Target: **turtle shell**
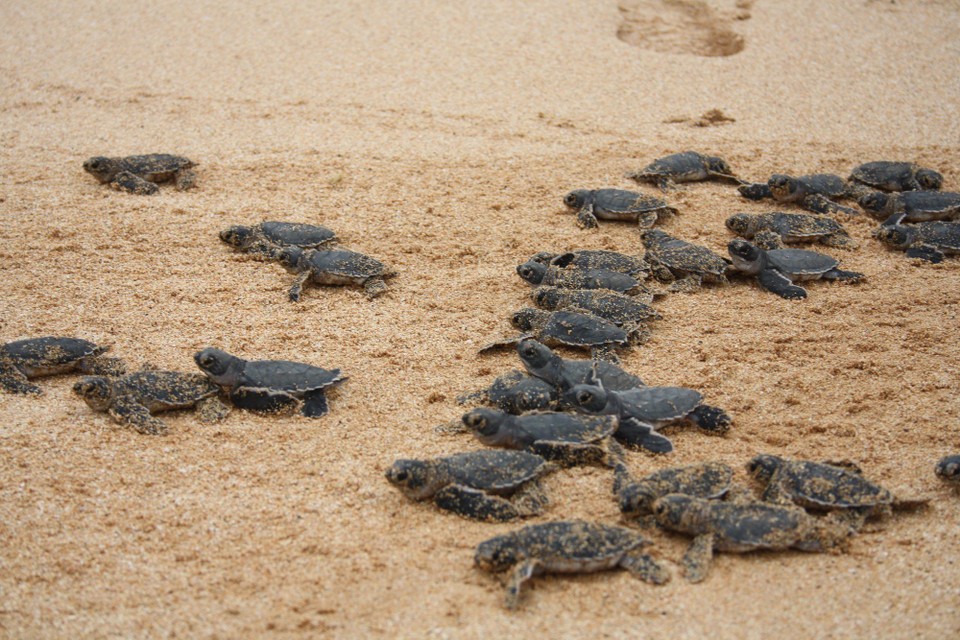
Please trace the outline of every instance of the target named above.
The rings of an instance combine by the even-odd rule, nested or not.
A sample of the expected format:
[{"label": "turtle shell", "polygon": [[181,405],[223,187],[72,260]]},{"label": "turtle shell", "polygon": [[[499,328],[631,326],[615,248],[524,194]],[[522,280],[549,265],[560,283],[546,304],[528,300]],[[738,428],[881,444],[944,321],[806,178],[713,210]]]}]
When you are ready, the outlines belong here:
[{"label": "turtle shell", "polygon": [[575,308],[585,311],[618,325],[643,322],[662,317],[655,309],[638,301],[635,297],[623,295],[612,291],[564,289],[548,287],[540,287],[531,292],[536,305],[549,310]]},{"label": "turtle shell", "polygon": [[625,331],[606,320],[587,314],[563,311],[549,313],[549,317],[542,326],[539,333],[541,340],[548,340],[568,346],[585,347],[608,344],[623,344],[627,342],[628,336]]},{"label": "turtle shell", "polygon": [[0,347],[0,356],[4,356],[12,360],[17,367],[29,370],[36,368],[44,369],[49,368],[53,369],[73,364],[85,357],[98,355],[108,350],[84,339],[61,337],[41,337],[10,342]]},{"label": "turtle shell", "polygon": [[637,177],[648,177],[653,178],[661,176],[669,177],[678,182],[703,180],[709,177],[708,167],[703,156],[699,153],[692,151],[687,151],[666,156],[655,160],[642,170]]},{"label": "turtle shell", "polygon": [[303,363],[277,360],[246,361],[242,374],[234,388],[238,389],[245,388],[282,391],[294,396],[324,388],[345,380],[339,369],[329,370]]},{"label": "turtle shell", "polygon": [[637,514],[645,513],[651,510],[653,502],[660,497],[671,494],[682,494],[707,499],[720,498],[728,492],[734,470],[726,464],[714,462],[706,462],[697,464],[663,469],[652,473],[622,488],[619,495],[620,507],[622,512]]},{"label": "turtle shell", "polygon": [[275,244],[285,246],[297,246],[305,248],[317,247],[335,238],[335,232],[325,227],[321,226],[302,223],[294,223],[278,221],[266,221],[259,224],[264,237]]},{"label": "turtle shell", "polygon": [[611,251],[599,250],[577,250],[551,256],[548,264],[562,268],[573,267],[579,269],[600,269],[617,272],[636,277],[644,278],[649,270],[649,265],[641,258]]},{"label": "turtle shell", "polygon": [[835,268],[839,265],[839,261],[827,255],[812,251],[796,249],[779,249],[766,252],[769,265],[781,272],[788,275],[810,275],[821,274]]},{"label": "turtle shell", "polygon": [[312,253],[308,260],[310,267],[314,272],[350,278],[366,278],[385,275],[388,269],[382,262],[364,254],[341,249],[319,250]]},{"label": "turtle shell", "polygon": [[655,423],[663,421],[677,420],[686,416],[701,404],[703,395],[693,389],[682,387],[654,387],[646,386],[623,391],[616,392],[622,404],[630,415],[644,422]]},{"label": "turtle shell", "polygon": [[716,275],[723,275],[726,271],[728,264],[722,257],[709,249],[673,237],[658,229],[651,229],[644,232],[643,241],[649,253],[666,267],[692,273],[708,273]]},{"label": "turtle shell", "polygon": [[556,404],[558,397],[555,387],[542,379],[526,375],[520,371],[514,370],[495,379],[493,383],[486,391],[486,395],[489,402],[507,413],[518,414],[534,410],[547,409]]},{"label": "turtle shell", "polygon": [[836,233],[843,233],[843,228],[838,222],[830,217],[796,213],[772,212],[759,215],[751,227],[758,231],[762,229],[768,229],[776,232],[785,237],[802,238],[815,238]]},{"label": "turtle shell", "polygon": [[194,162],[185,157],[168,154],[149,154],[129,156],[123,158],[124,169],[140,176],[169,173],[195,166]]},{"label": "turtle shell", "polygon": [[190,374],[173,371],[144,370],[127,375],[114,382],[114,395],[129,395],[151,410],[155,411],[193,406],[198,401],[218,394],[219,387],[202,374]]},{"label": "turtle shell", "polygon": [[537,455],[523,451],[513,450],[481,450],[452,455],[438,460],[455,483],[495,493],[509,493],[524,483],[538,477],[551,468],[545,459]]},{"label": "turtle shell", "polygon": [[942,175],[935,171],[928,169],[924,169],[913,163],[889,161],[876,161],[863,164],[853,169],[849,179],[879,189],[887,191],[903,191],[912,190],[918,187],[931,190],[939,190],[942,185]]},{"label": "turtle shell", "polygon": [[658,210],[667,207],[667,203],[662,199],[627,190],[615,189],[600,189],[594,191],[592,200],[595,212],[608,212],[612,214],[624,214],[643,213]]},{"label": "turtle shell", "polygon": [[851,508],[872,507],[893,504],[894,498],[889,491],[867,480],[860,475],[843,468],[823,463],[797,460],[784,460],[770,479],[770,485],[774,484],[797,504],[806,508],[819,509]]},{"label": "turtle shell", "polygon": [[563,412],[542,412],[531,413],[513,417],[513,425],[524,431],[529,441],[525,444],[532,444],[539,441],[551,441],[581,443],[589,443],[596,442],[612,435],[618,427],[618,421],[611,416],[580,416]]}]

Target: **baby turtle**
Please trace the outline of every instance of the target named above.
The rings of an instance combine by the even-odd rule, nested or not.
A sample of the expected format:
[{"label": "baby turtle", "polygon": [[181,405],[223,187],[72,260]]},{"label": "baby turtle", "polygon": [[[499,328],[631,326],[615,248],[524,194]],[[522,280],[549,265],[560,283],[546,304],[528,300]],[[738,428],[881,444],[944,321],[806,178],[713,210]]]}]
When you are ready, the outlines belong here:
[{"label": "baby turtle", "polygon": [[501,376],[497,377],[489,388],[472,393],[463,395],[457,398],[458,403],[463,404],[475,401],[481,401],[493,406],[505,412],[517,415],[531,411],[554,409],[558,403],[559,395],[555,387],[542,379],[526,375],[520,371],[514,370]]},{"label": "baby turtle", "polygon": [[170,410],[196,408],[202,422],[213,422],[225,418],[231,410],[218,399],[220,388],[203,375],[146,369],[118,378],[92,376],[83,378],[74,385],[73,391],[84,400],[91,409],[108,413],[116,422],[132,426],[139,433],[147,435],[161,435],[167,433],[167,424],[151,414]]},{"label": "baby turtle", "polygon": [[627,570],[636,577],[653,584],[665,584],[670,578],[669,571],[649,555],[640,550],[650,543],[637,532],[626,528],[575,520],[535,524],[485,541],[478,545],[475,556],[475,565],[486,571],[496,573],[511,571],[506,588],[505,606],[509,609],[517,608],[523,583],[535,575],[545,573],[588,573],[620,567]]},{"label": "baby turtle", "polygon": [[917,258],[934,263],[942,262],[945,256],[960,254],[960,222],[943,222],[935,221],[906,225],[898,224],[904,214],[896,214],[874,233],[875,237],[890,246],[905,251],[906,257]]},{"label": "baby turtle", "polygon": [[887,194],[879,192],[869,193],[860,198],[859,204],[868,214],[877,219],[886,220],[893,216],[902,215],[899,222],[924,222],[934,220],[953,220],[960,219],[960,193],[932,191],[907,191],[909,192]]},{"label": "baby turtle", "polygon": [[246,253],[269,259],[277,259],[280,250],[284,247],[298,247],[304,249],[315,249],[336,241],[335,232],[325,227],[310,224],[273,221],[265,221],[252,226],[234,225],[223,230],[218,234],[222,241]]},{"label": "baby turtle", "polygon": [[621,458],[622,452],[609,438],[617,430],[618,422],[615,416],[584,417],[562,412],[548,412],[532,413],[516,416],[493,409],[478,408],[463,415],[462,422],[484,445],[526,450],[562,465],[599,464],[613,467]]},{"label": "baby turtle", "polygon": [[577,224],[582,228],[596,228],[598,224],[597,219],[637,222],[640,228],[650,228],[660,219],[676,215],[678,210],[670,206],[662,199],[626,190],[606,188],[595,190],[575,190],[564,196],[564,204],[569,208],[577,211]]},{"label": "baby turtle", "polygon": [[10,342],[0,346],[0,387],[12,393],[33,394],[42,394],[42,388],[27,381],[32,378],[78,371],[89,374],[108,375],[122,375],[125,371],[125,365],[121,359],[101,356],[110,348],[100,346],[83,339],[63,337],[40,337]]},{"label": "baby turtle", "polygon": [[649,265],[641,258],[607,250],[574,250],[560,254],[555,254],[547,252],[540,252],[531,257],[530,261],[550,266],[556,266],[560,268],[572,267],[578,269],[600,269],[627,274],[639,280],[647,279],[649,272]]},{"label": "baby turtle", "polygon": [[849,248],[856,246],[850,236],[840,223],[826,216],[777,212],[760,214],[737,213],[726,220],[726,227],[740,236],[750,240],[763,231],[773,231],[784,243],[796,243],[819,242],[827,246]]},{"label": "baby turtle", "polygon": [[704,181],[714,179],[730,180],[739,183],[743,182],[734,175],[726,161],[716,156],[708,156],[692,151],[686,151],[659,158],[640,171],[627,174],[627,178],[633,179],[639,182],[652,182],[664,191],[676,188],[675,182],[683,182]]},{"label": "baby turtle", "polygon": [[353,285],[362,286],[367,296],[372,299],[387,291],[387,287],[384,279],[395,275],[387,266],[378,260],[360,253],[342,249],[330,250],[303,249],[299,247],[285,247],[277,255],[281,264],[291,272],[298,274],[289,291],[289,300],[296,302],[300,300],[303,286],[308,280],[323,285]]},{"label": "baby turtle", "polygon": [[730,242],[728,248],[735,269],[745,274],[755,276],[763,288],[786,299],[801,299],[807,296],[806,290],[792,283],[799,281],[822,279],[857,283],[865,277],[861,273],[837,269],[839,261],[829,256],[811,251],[794,249],[764,250],[744,240],[737,239]]},{"label": "baby turtle", "polygon": [[938,461],[935,470],[936,475],[942,479],[953,484],[960,486],[960,455],[948,455]]},{"label": "baby turtle", "polygon": [[714,551],[743,552],[766,549],[781,550],[792,548],[813,552],[822,552],[843,548],[852,532],[850,528],[840,523],[813,517],[800,508],[760,503],[744,503],[721,502],[680,494],[671,494],[654,501],[653,508],[657,522],[667,529],[695,537],[682,562],[686,578],[691,582],[700,582],[706,577]]},{"label": "baby turtle", "polygon": [[329,410],[326,395],[327,388],[341,383],[347,379],[339,369],[328,370],[302,363],[278,360],[247,361],[215,348],[206,348],[196,353],[194,359],[199,368],[215,383],[225,389],[234,405],[240,408],[262,412],[276,412],[290,409],[299,405],[301,414],[306,417],[318,418],[327,414]]},{"label": "baby turtle", "polygon": [[629,331],[637,330],[645,323],[662,317],[655,309],[641,302],[634,296],[626,296],[612,291],[594,290],[566,289],[551,287],[539,287],[532,292],[531,296],[538,307],[550,310],[582,311],[609,321]]},{"label": "baby turtle", "polygon": [[633,445],[645,448],[655,453],[667,453],[673,450],[672,442],[655,430],[662,427],[689,421],[701,429],[716,434],[722,434],[729,430],[732,418],[722,410],[702,403],[703,397],[697,390],[681,387],[657,387],[645,386],[623,391],[608,390],[596,384],[596,380],[588,380],[588,383],[575,385],[563,395],[563,401],[577,410],[592,415],[611,415],[619,417],[620,427],[616,433],[619,439]]},{"label": "baby turtle", "polygon": [[942,185],[943,178],[941,174],[934,170],[922,167],[914,163],[889,161],[877,161],[865,163],[854,168],[848,180],[852,182],[862,184],[873,189],[898,192],[920,190],[939,190]]},{"label": "baby turtle", "polygon": [[865,194],[868,190],[861,185],[851,184],[835,174],[815,174],[796,177],[780,174],[776,174],[770,177],[767,184],[745,184],[737,188],[741,194],[749,199],[771,198],[781,203],[794,203],[816,213],[826,214],[840,212],[853,215],[857,214],[856,210],[834,202],[839,199],[855,199]]},{"label": "baby turtle", "polygon": [[112,158],[99,156],[90,158],[83,163],[84,170],[92,175],[101,183],[108,183],[115,189],[141,195],[153,195],[159,190],[156,184],[172,180],[178,190],[183,191],[196,186],[196,174],[190,169],[197,164],[185,157],[167,154],[148,154]]},{"label": "baby turtle", "polygon": [[524,333],[516,337],[499,340],[480,348],[481,353],[498,347],[514,345],[526,338],[531,337],[548,344],[590,349],[595,357],[615,358],[614,349],[628,343],[629,335],[626,331],[610,322],[589,314],[564,311],[549,312],[531,308],[524,308],[513,315],[511,321],[514,326]]},{"label": "baby turtle", "polygon": [[432,500],[440,508],[468,518],[487,521],[505,521],[541,513],[549,501],[536,480],[556,468],[540,456],[522,451],[505,451],[483,450],[464,453],[428,460],[405,459],[397,460],[386,472],[387,480],[413,500]]},{"label": "baby turtle", "polygon": [[654,277],[663,282],[672,282],[671,289],[677,291],[695,291],[703,282],[727,283],[726,274],[729,264],[724,258],[707,248],[678,239],[658,229],[651,229],[642,232],[642,240],[646,250],[646,260],[650,263]]},{"label": "baby turtle", "polygon": [[668,494],[681,494],[706,499],[720,499],[730,490],[733,469],[724,463],[706,462],[686,466],[663,469],[652,473],[638,480],[629,479],[625,467],[618,467],[619,482],[616,491],[621,512],[628,517],[641,517],[652,513],[654,501]]},{"label": "baby turtle", "polygon": [[638,293],[644,290],[642,283],[635,278],[623,273],[601,269],[564,268],[552,265],[548,266],[534,261],[529,261],[516,267],[518,275],[530,284],[552,286],[570,289],[609,290],[629,294]]},{"label": "baby turtle", "polygon": [[598,360],[565,359],[554,353],[550,348],[534,339],[524,339],[516,346],[520,358],[529,373],[549,383],[563,393],[573,386],[590,380],[594,381],[599,380],[606,389],[625,390],[645,385],[642,379],[625,371],[614,363]]}]

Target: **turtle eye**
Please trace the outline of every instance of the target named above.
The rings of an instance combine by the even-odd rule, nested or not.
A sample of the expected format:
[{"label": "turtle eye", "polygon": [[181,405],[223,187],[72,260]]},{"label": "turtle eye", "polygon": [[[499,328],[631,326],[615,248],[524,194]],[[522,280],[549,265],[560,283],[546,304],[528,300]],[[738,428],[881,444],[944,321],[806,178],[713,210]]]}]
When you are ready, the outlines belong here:
[{"label": "turtle eye", "polygon": [[404,482],[405,481],[409,478],[409,474],[405,471],[399,471],[399,472],[395,474],[395,479],[400,482]]},{"label": "turtle eye", "polygon": [[658,502],[654,507],[654,513],[659,516],[665,515],[667,511],[667,506],[664,504]]},{"label": "turtle eye", "polygon": [[201,366],[207,368],[211,367],[214,363],[215,359],[210,355],[206,355],[201,358]]},{"label": "turtle eye", "polygon": [[577,400],[579,404],[585,404],[589,402],[592,398],[592,393],[585,391],[580,391],[577,395]]},{"label": "turtle eye", "polygon": [[519,271],[520,276],[525,279],[532,277],[532,269],[529,267],[521,267]]},{"label": "turtle eye", "polygon": [[530,357],[534,356],[536,352],[532,345],[527,345],[523,350],[523,355],[529,357]]}]

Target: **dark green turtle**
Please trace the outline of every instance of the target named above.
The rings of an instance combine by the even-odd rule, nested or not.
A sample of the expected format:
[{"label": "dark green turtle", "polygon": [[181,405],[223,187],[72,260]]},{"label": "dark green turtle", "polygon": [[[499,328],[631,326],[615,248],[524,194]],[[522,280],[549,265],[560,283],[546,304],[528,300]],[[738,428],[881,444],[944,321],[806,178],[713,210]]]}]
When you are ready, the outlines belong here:
[{"label": "dark green turtle", "polygon": [[489,388],[463,395],[457,398],[458,403],[463,404],[478,401],[486,403],[508,413],[515,414],[521,414],[531,411],[552,409],[557,407],[559,396],[556,388],[547,382],[538,378],[526,375],[516,369],[496,378]]},{"label": "dark green turtle", "polygon": [[110,348],[97,345],[89,341],[76,338],[48,336],[15,341],[0,345],[0,387],[12,393],[41,394],[42,390],[39,386],[29,383],[28,379],[77,371],[90,374],[107,375],[122,375],[125,371],[125,365],[121,359],[101,356]]},{"label": "dark green turtle", "polygon": [[817,174],[798,176],[775,174],[764,184],[744,184],[738,188],[741,194],[749,199],[758,200],[764,198],[772,198],[780,203],[793,203],[811,211],[822,214],[840,212],[856,216],[857,210],[836,203],[837,199],[855,199],[870,191],[861,185],[853,184],[834,174]]},{"label": "dark green turtle", "polygon": [[72,390],[96,411],[106,411],[116,422],[131,426],[141,434],[158,435],[167,433],[167,424],[151,414],[171,410],[196,408],[202,422],[213,422],[225,418],[231,410],[218,399],[219,387],[201,374],[189,374],[180,372],[146,369],[121,377],[113,378],[96,376],[84,377],[75,384]]},{"label": "dark green turtle", "polygon": [[960,193],[933,191],[909,191],[900,193],[889,193],[873,192],[865,195],[859,199],[860,206],[871,216],[880,220],[887,220],[894,216],[898,216],[900,222],[923,222],[935,220],[960,220]]},{"label": "dark green turtle", "polygon": [[612,323],[592,315],[566,311],[549,312],[531,308],[523,308],[511,317],[512,325],[523,332],[521,335],[496,341],[481,348],[481,353],[504,346],[512,346],[525,339],[531,337],[550,345],[561,345],[575,348],[590,349],[595,357],[615,358],[614,349],[627,345],[630,337],[628,332]]},{"label": "dark green turtle", "polygon": [[853,169],[849,178],[850,182],[862,184],[869,188],[896,192],[920,190],[939,190],[942,186],[943,177],[940,173],[934,170],[922,167],[914,163],[891,161],[875,161],[862,164]]},{"label": "dark green turtle", "polygon": [[438,507],[468,518],[487,521],[504,521],[540,514],[549,501],[539,485],[538,479],[555,468],[540,456],[522,451],[480,450],[427,460],[399,459],[385,473],[389,482],[413,500],[432,500]]},{"label": "dark green turtle", "polygon": [[517,266],[516,270],[519,276],[530,284],[560,287],[570,289],[608,290],[630,294],[644,292],[645,288],[641,282],[632,276],[619,272],[603,269],[581,268],[567,268],[551,265],[546,265],[532,260]]},{"label": "dark green turtle", "polygon": [[641,258],[611,251],[601,250],[588,250],[580,249],[558,254],[543,252],[538,253],[531,257],[530,261],[550,266],[556,266],[562,268],[573,267],[577,269],[600,269],[627,274],[639,280],[647,279],[649,272],[649,265]]},{"label": "dark green turtle", "polygon": [[668,494],[682,494],[707,499],[720,499],[730,490],[733,473],[733,469],[726,464],[714,462],[705,462],[690,465],[659,470],[637,480],[632,479],[624,466],[617,465],[618,481],[615,491],[617,495],[621,512],[628,517],[641,517],[652,513],[653,505],[656,500]]},{"label": "dark green turtle", "polygon": [[814,517],[800,508],[763,503],[742,503],[715,501],[682,494],[671,494],[655,500],[653,510],[658,524],[664,528],[695,537],[682,562],[686,578],[691,582],[700,582],[706,577],[714,551],[731,552],[748,552],[758,550],[783,550],[792,548],[812,552],[821,552],[844,549],[848,538],[854,532],[844,524]]},{"label": "dark green turtle", "polygon": [[827,246],[847,248],[852,248],[856,246],[847,232],[840,223],[826,216],[795,213],[772,212],[761,214],[737,213],[726,220],[726,227],[741,237],[751,240],[758,234],[764,231],[773,231],[785,244],[818,242]]},{"label": "dark green turtle", "polygon": [[838,269],[839,261],[829,256],[811,251],[794,249],[764,250],[744,240],[737,239],[730,242],[728,248],[735,269],[747,275],[755,276],[763,288],[786,299],[801,299],[806,297],[806,290],[793,282],[821,279],[836,281],[859,282],[864,278],[863,274]]},{"label": "dark green turtle", "polygon": [[904,214],[896,214],[875,231],[874,235],[877,239],[894,248],[904,250],[908,257],[921,259],[934,263],[942,262],[945,256],[960,254],[960,222],[942,222],[938,221],[924,222],[908,225],[900,224]]},{"label": "dark green turtle", "polygon": [[641,182],[650,182],[655,184],[663,191],[671,190],[676,188],[675,183],[680,182],[704,181],[714,179],[726,180],[741,183],[740,179],[735,176],[726,161],[719,157],[706,155],[691,151],[687,151],[669,155],[655,160],[649,165],[637,172],[627,174],[626,177]]},{"label": "dark green turtle", "polygon": [[626,528],[576,520],[551,522],[527,526],[519,530],[497,536],[478,545],[475,555],[475,565],[486,571],[497,573],[511,570],[507,581],[505,602],[506,608],[515,609],[519,603],[523,583],[535,575],[546,573],[588,573],[622,567],[643,581],[655,584],[665,584],[670,578],[669,571],[641,549],[650,543],[637,532]]},{"label": "dark green turtle", "polygon": [[642,379],[625,371],[614,363],[598,360],[565,359],[553,352],[550,348],[534,339],[523,339],[517,346],[517,352],[524,366],[530,374],[544,380],[563,393],[575,385],[591,380],[600,380],[606,389],[625,390],[645,385]]},{"label": "dark green turtle", "polygon": [[215,348],[207,348],[196,353],[194,359],[199,368],[215,383],[224,388],[235,406],[249,410],[270,413],[288,410],[298,407],[304,417],[320,418],[329,412],[326,390],[347,380],[338,369],[329,370],[303,363],[278,360],[248,361]]},{"label": "dark green turtle", "polygon": [[577,224],[582,228],[597,228],[599,219],[636,222],[640,228],[651,228],[658,220],[677,214],[677,210],[669,205],[662,199],[626,190],[605,188],[596,190],[574,190],[565,196],[564,203],[567,207],[577,212]]},{"label": "dark green turtle", "polygon": [[252,226],[234,225],[223,230],[218,234],[221,240],[243,252],[268,259],[278,259],[280,250],[284,247],[293,246],[305,249],[316,249],[334,242],[336,238],[335,232],[325,227],[310,224],[275,221],[265,221]]},{"label": "dark green turtle", "polygon": [[388,290],[384,279],[393,276],[394,272],[383,263],[376,259],[363,254],[343,249],[319,250],[296,247],[285,247],[276,255],[282,265],[297,276],[289,291],[289,299],[295,302],[300,301],[303,285],[309,281],[317,284],[336,286],[352,285],[361,286],[369,298],[375,298]]},{"label": "dark green turtle", "polygon": [[658,229],[650,229],[643,231],[641,237],[646,250],[645,259],[650,263],[654,277],[663,282],[671,282],[670,290],[681,291],[693,291],[700,287],[702,283],[727,283],[726,274],[729,264],[724,258],[705,247],[687,242],[674,237]]},{"label": "dark green turtle", "polygon": [[91,157],[83,163],[84,170],[92,175],[101,183],[107,183],[115,189],[141,195],[149,195],[158,192],[157,183],[173,181],[178,190],[183,191],[196,186],[196,175],[191,169],[197,164],[185,157],[167,154],[148,154],[123,157]]},{"label": "dark green turtle", "polygon": [[936,475],[945,481],[952,483],[960,487],[960,455],[948,455],[939,460],[935,468]]},{"label": "dark green turtle", "polygon": [[567,289],[552,287],[539,287],[532,292],[532,297],[537,306],[549,310],[582,311],[606,320],[629,331],[633,331],[653,320],[662,318],[661,314],[651,307],[637,299],[637,296],[627,296],[612,291],[594,290]]}]

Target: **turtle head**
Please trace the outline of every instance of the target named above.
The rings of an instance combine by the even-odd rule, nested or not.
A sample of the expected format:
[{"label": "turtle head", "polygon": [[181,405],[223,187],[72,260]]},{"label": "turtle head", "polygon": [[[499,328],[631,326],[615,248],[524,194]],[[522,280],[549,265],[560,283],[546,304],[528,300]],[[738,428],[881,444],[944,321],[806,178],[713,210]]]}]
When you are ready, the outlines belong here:
[{"label": "turtle head", "polygon": [[235,247],[242,247],[247,241],[251,234],[251,227],[239,225],[233,225],[219,232],[219,236],[222,241]]},{"label": "turtle head", "polygon": [[789,198],[795,192],[798,183],[794,177],[781,174],[774,174],[768,181],[768,188],[775,199],[781,200]]},{"label": "turtle head", "polygon": [[707,167],[708,171],[726,175],[733,175],[731,168],[725,160],[716,156],[703,156],[704,160]]},{"label": "turtle head", "polygon": [[675,493],[664,496],[654,501],[651,508],[659,525],[673,530],[682,530],[686,521],[693,515],[697,499],[690,496]]},{"label": "turtle head", "polygon": [[90,158],[83,163],[83,169],[95,177],[99,182],[104,183],[111,181],[120,170],[116,162],[110,158],[100,156]]},{"label": "turtle head", "polygon": [[885,243],[895,247],[906,247],[910,245],[912,241],[913,229],[900,225],[895,226],[882,226],[874,232],[874,237]]},{"label": "turtle head", "polygon": [[429,464],[423,461],[408,459],[401,459],[396,461],[388,469],[385,474],[388,481],[408,496],[414,499],[425,499],[436,493],[436,488],[431,485],[431,468]]},{"label": "turtle head", "polygon": [[233,386],[239,374],[243,367],[244,361],[219,349],[210,347],[204,349],[194,354],[194,359],[199,368],[215,383],[227,386]]},{"label": "turtle head", "polygon": [[591,191],[582,189],[569,192],[564,198],[563,202],[568,208],[576,210],[582,209],[585,205],[590,203],[591,197]]},{"label": "turtle head", "polygon": [[940,190],[944,179],[940,173],[930,169],[920,169],[915,173],[915,178],[918,184],[925,190]]},{"label": "turtle head", "polygon": [[462,421],[466,428],[476,435],[480,439],[496,436],[506,414],[497,410],[485,408],[478,408],[467,413],[462,416]]},{"label": "turtle head", "polygon": [[784,462],[782,458],[775,456],[766,454],[762,454],[756,456],[747,463],[747,470],[750,475],[759,480],[765,481],[769,481],[775,472],[781,467]]},{"label": "turtle head", "polygon": [[532,292],[532,297],[538,307],[549,309],[555,309],[560,305],[562,297],[560,290],[554,287],[539,287]]},{"label": "turtle head", "polygon": [[583,384],[578,384],[569,389],[564,395],[565,402],[578,410],[586,413],[597,414],[601,413],[607,405],[607,393],[602,387],[593,385]]},{"label": "turtle head", "polygon": [[105,411],[109,407],[112,397],[112,391],[111,386],[107,378],[99,376],[88,376],[81,379],[73,385],[73,392],[80,397],[93,409],[99,411]]},{"label": "turtle head", "polygon": [[731,257],[734,268],[740,271],[750,274],[755,274],[760,272],[764,268],[763,250],[744,240],[740,239],[736,239],[728,243],[728,252]]},{"label": "turtle head", "polygon": [[297,247],[285,247],[276,254],[278,260],[283,267],[289,270],[298,270],[305,253],[304,249]]},{"label": "turtle head", "polygon": [[541,283],[548,267],[544,264],[532,260],[517,266],[516,270],[519,276],[529,283],[536,285]]},{"label": "turtle head", "polygon": [[511,322],[514,327],[522,331],[531,331],[537,319],[545,313],[537,309],[529,308],[523,308],[515,313],[511,318]]},{"label": "turtle head", "polygon": [[864,195],[858,199],[859,206],[869,213],[874,214],[879,214],[885,210],[889,199],[889,195],[879,192],[872,192]]},{"label": "turtle head", "polygon": [[549,264],[557,255],[553,253],[547,252],[538,252],[530,258],[529,262],[539,263],[545,265]]},{"label": "turtle head", "polygon": [[750,223],[754,216],[747,213],[739,213],[731,216],[725,221],[726,227],[737,235],[745,236],[749,229]]},{"label": "turtle head", "polygon": [[475,555],[475,565],[484,570],[492,572],[502,572],[517,564],[521,559],[518,552],[520,551],[512,533],[486,540],[478,546]]},{"label": "turtle head", "polygon": [[555,356],[550,348],[536,340],[527,338],[523,340],[518,344],[517,349],[518,354],[525,367],[529,370],[536,370],[541,369],[547,365]]},{"label": "turtle head", "polygon": [[619,495],[619,506],[622,513],[628,516],[638,516],[650,513],[657,498],[657,494],[649,484],[644,482],[638,482],[629,485],[622,490]]}]

